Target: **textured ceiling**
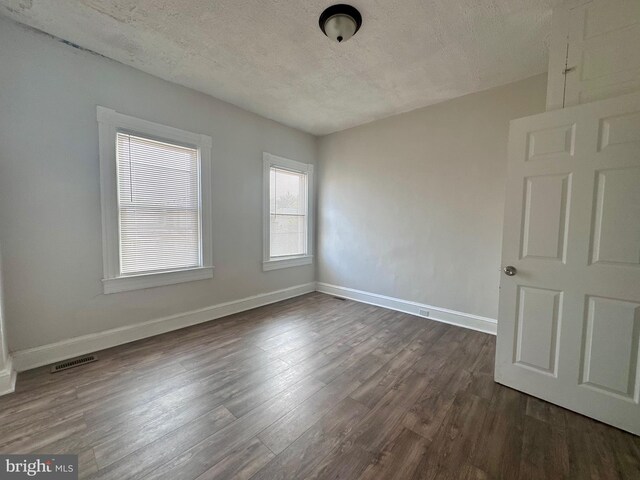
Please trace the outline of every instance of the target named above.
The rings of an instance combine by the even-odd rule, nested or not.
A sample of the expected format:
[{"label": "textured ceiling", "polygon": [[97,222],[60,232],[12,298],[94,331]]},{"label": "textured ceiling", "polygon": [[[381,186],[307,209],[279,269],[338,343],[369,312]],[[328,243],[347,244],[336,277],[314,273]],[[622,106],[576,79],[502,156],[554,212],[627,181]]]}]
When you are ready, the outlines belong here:
[{"label": "textured ceiling", "polygon": [[351,0],[363,15],[363,26],[356,36],[344,44],[331,43],[318,28],[318,18],[323,9],[336,2],[329,0],[0,0],[0,13],[13,19],[164,79],[190,87],[277,121],[318,135],[332,132],[469,93],[508,83],[546,71],[552,0]]}]

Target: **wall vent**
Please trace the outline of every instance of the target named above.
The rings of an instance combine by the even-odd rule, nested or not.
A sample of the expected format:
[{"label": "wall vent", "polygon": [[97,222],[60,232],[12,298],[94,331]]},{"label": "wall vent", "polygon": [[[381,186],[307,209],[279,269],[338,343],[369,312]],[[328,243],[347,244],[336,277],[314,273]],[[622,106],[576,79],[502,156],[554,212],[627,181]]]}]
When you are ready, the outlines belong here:
[{"label": "wall vent", "polygon": [[93,355],[88,355],[80,357],[73,359],[64,361],[56,364],[51,367],[51,373],[55,373],[64,370],[72,368],[96,361],[98,360],[97,356]]}]

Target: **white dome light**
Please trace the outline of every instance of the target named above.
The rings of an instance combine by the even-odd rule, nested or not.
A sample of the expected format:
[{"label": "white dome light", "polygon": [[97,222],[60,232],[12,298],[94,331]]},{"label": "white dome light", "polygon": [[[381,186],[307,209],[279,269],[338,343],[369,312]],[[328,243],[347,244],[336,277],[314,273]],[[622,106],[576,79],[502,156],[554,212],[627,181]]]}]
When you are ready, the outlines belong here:
[{"label": "white dome light", "polygon": [[343,43],[352,37],[360,28],[362,21],[360,13],[353,6],[342,4],[338,4],[328,8],[321,14],[319,22],[321,30],[329,38],[339,43]]}]

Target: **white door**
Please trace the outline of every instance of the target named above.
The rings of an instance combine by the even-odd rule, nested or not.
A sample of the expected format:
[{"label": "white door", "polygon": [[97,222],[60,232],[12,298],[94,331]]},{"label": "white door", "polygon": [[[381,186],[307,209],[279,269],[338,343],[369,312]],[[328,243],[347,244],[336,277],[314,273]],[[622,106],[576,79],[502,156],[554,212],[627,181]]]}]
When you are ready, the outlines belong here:
[{"label": "white door", "polygon": [[640,93],[625,96],[577,106],[512,121],[510,130],[508,178],[502,253],[503,267],[514,266],[516,275],[502,274],[499,314],[495,377],[497,382],[640,435],[640,371],[639,358],[640,336]]},{"label": "white door", "polygon": [[567,65],[565,106],[575,105],[640,90],[640,0],[595,0],[587,4],[577,7],[571,11],[569,26],[569,41]]},{"label": "white door", "polygon": [[640,89],[640,0],[566,0],[554,9],[552,41],[549,68],[549,79],[547,104],[548,110],[580,104],[634,92]]}]

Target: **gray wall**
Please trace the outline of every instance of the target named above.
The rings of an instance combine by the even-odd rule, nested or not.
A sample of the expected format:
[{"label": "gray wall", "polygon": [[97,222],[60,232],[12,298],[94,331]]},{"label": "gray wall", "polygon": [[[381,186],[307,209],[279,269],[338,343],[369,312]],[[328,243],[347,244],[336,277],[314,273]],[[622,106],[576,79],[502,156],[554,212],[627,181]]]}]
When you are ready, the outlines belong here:
[{"label": "gray wall", "polygon": [[[10,350],[14,351],[196,309],[244,297],[314,281],[313,265],[262,273],[262,205],[262,151],[266,151],[307,163],[315,163],[316,138],[194,91],[161,80],[105,58],[67,46],[57,40],[0,18],[0,242],[3,246],[6,302],[5,306]],[[109,295],[102,294],[101,222],[96,104],[124,113],[193,132],[209,135],[213,138],[213,219],[214,279]]]},{"label": "gray wall", "polygon": [[545,111],[546,75],[540,75],[529,79],[378,121],[321,138],[319,144],[318,281],[497,319],[500,257],[507,160],[507,144],[509,120]]}]

